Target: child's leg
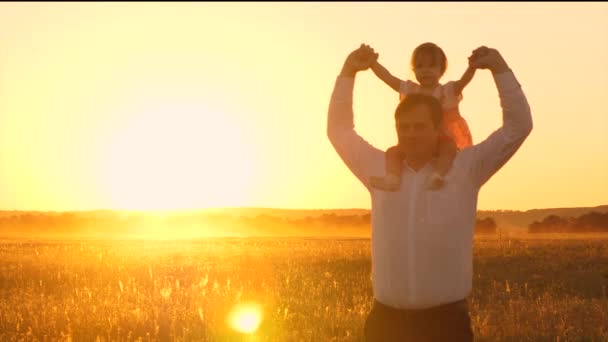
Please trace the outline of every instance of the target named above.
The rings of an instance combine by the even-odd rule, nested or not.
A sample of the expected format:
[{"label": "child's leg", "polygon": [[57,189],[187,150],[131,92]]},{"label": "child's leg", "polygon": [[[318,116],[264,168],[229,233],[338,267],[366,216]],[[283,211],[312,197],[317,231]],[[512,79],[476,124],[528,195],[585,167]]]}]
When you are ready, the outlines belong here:
[{"label": "child's leg", "polygon": [[401,175],[403,162],[403,154],[401,148],[397,145],[389,148],[386,152],[386,168],[387,176],[397,179],[398,182],[400,182]]},{"label": "child's leg", "polygon": [[386,175],[383,177],[370,177],[370,186],[378,188],[387,191],[397,191],[401,182],[401,175],[403,159],[403,154],[399,146],[393,146],[386,151],[385,156],[385,163]]}]

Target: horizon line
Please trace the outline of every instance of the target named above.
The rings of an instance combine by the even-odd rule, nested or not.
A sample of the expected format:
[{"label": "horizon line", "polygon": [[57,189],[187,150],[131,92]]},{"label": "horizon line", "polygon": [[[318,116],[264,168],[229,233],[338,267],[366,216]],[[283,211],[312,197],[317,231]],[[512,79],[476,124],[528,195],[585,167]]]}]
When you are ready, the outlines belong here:
[{"label": "horizon line", "polygon": [[[0,212],[35,212],[54,213],[103,212],[126,212],[149,213],[189,212],[196,211],[232,210],[269,210],[292,211],[346,211],[350,210],[371,211],[371,209],[361,208],[290,208],[268,207],[253,207],[244,206],[242,207],[207,207],[195,208],[173,209],[112,209],[108,208],[90,209],[68,210],[50,210],[28,209],[4,209],[0,208]],[[477,211],[513,211],[524,212],[536,210],[576,209],[581,208],[591,208],[608,207],[608,204],[601,204],[599,205],[591,206],[569,207],[560,207],[536,208],[524,210],[514,209],[477,209]]]}]

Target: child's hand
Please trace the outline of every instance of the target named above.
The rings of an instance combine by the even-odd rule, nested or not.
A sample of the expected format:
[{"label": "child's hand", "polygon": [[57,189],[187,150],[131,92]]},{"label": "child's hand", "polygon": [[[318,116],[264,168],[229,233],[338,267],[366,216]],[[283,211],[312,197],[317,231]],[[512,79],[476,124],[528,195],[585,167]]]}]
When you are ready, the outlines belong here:
[{"label": "child's hand", "polygon": [[346,59],[343,68],[342,72],[343,76],[354,76],[355,73],[359,71],[368,69],[377,59],[379,55],[368,45],[362,44],[359,48],[351,52]]},{"label": "child's hand", "polygon": [[484,69],[479,61],[480,58],[486,55],[487,55],[489,48],[483,46],[474,50],[473,50],[471,55],[468,59],[469,63],[469,67],[473,68],[474,69]]},{"label": "child's hand", "polygon": [[476,69],[488,69],[495,73],[499,73],[510,70],[507,64],[503,58],[497,50],[483,46],[481,46],[473,51],[471,56],[469,58],[469,67]]},{"label": "child's hand", "polygon": [[369,67],[378,60],[379,54],[375,52],[373,48],[372,47],[368,45],[362,44],[360,48],[362,58],[367,62],[365,63],[369,63]]}]

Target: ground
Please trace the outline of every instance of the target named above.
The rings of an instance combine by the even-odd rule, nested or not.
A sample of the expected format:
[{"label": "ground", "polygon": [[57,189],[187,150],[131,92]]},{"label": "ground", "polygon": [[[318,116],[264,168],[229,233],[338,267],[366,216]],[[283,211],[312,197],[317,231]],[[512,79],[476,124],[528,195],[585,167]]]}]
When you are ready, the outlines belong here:
[{"label": "ground", "polygon": [[[360,341],[364,321],[372,303],[370,244],[369,239],[273,238],[227,239],[189,241],[95,240],[80,241],[2,240],[0,248],[0,341],[27,340],[132,340],[289,341]],[[608,341],[608,236],[522,236],[483,236],[475,238],[473,290],[469,299],[472,328],[478,341]],[[230,310],[238,303],[259,303],[262,322],[254,333],[247,335],[235,331],[227,321]]]}]

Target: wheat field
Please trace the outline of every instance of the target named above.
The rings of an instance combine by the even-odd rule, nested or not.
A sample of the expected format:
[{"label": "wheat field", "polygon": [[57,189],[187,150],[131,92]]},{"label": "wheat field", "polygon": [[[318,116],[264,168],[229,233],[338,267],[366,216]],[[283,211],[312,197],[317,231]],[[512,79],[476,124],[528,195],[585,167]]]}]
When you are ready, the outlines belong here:
[{"label": "wheat field", "polygon": [[[102,240],[65,241],[21,240],[1,240],[0,248],[0,341],[358,341],[362,339],[363,324],[372,302],[370,244],[369,239],[267,238],[220,238],[190,241]],[[608,341],[608,236],[509,236],[476,237],[474,247],[474,281],[469,303],[473,330],[477,341]],[[258,306],[257,330],[242,332],[234,322],[234,307],[240,303],[254,303]]]}]

